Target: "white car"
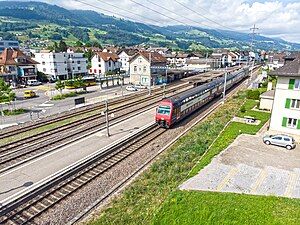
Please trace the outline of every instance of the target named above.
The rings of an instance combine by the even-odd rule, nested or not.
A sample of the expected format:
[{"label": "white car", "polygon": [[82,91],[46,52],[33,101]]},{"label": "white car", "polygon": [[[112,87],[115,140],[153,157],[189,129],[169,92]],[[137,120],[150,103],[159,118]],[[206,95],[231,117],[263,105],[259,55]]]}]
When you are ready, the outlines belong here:
[{"label": "white car", "polygon": [[35,86],[43,84],[42,83],[36,80],[28,80],[27,83],[27,85],[31,86]]},{"label": "white car", "polygon": [[140,89],[147,89],[147,86],[141,85],[142,84],[138,84],[134,86],[135,88]]},{"label": "white car", "polygon": [[137,91],[137,88],[134,86],[126,86],[126,90],[129,91]]}]

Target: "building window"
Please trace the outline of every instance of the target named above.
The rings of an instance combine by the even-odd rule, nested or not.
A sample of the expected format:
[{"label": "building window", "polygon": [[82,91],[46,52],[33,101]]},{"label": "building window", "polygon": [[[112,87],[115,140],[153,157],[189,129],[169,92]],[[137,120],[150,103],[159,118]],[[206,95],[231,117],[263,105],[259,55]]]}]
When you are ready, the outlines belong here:
[{"label": "building window", "polygon": [[287,127],[292,128],[296,128],[297,126],[297,119],[292,118],[288,118],[287,125]]},{"label": "building window", "polygon": [[94,73],[97,73],[97,69],[94,69]]},{"label": "building window", "polygon": [[80,61],[77,61],[77,64],[80,64]]},{"label": "building window", "polygon": [[43,68],[43,72],[46,72],[46,68]]},{"label": "building window", "polygon": [[45,65],[45,62],[43,60],[42,65]]},{"label": "building window", "polygon": [[291,108],[296,109],[300,109],[300,100],[296,99],[292,99],[291,102]]},{"label": "building window", "polygon": [[109,61],[109,67],[111,67],[111,61]]},{"label": "building window", "polygon": [[300,79],[296,79],[295,82],[295,87],[293,88],[297,89],[300,89]]},{"label": "building window", "polygon": [[65,62],[64,60],[64,64],[67,64],[66,60]]},{"label": "building window", "polygon": [[143,68],[143,72],[146,72],[147,69],[145,65]]},{"label": "building window", "polygon": [[57,73],[57,69],[54,69],[54,72]]},{"label": "building window", "polygon": [[72,67],[72,70],[75,70],[75,67]]},{"label": "building window", "polygon": [[142,57],[138,58],[138,63],[142,63],[142,58],[140,58]]},{"label": "building window", "polygon": [[134,66],[134,72],[137,72],[137,66]]},{"label": "building window", "polygon": [[81,67],[78,67],[78,70],[81,70]]},{"label": "building window", "polygon": [[99,64],[99,67],[101,67],[101,64]]}]

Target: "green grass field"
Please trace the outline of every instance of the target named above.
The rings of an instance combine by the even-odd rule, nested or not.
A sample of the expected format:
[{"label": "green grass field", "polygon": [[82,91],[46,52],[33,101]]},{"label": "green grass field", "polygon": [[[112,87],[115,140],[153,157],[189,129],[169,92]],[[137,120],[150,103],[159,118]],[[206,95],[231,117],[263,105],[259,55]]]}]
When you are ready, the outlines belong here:
[{"label": "green grass field", "polygon": [[163,224],[174,225],[189,225],[193,224],[198,225],[204,224],[241,225],[256,225],[260,224],[269,225],[273,224],[296,225],[300,224],[300,201],[292,199],[273,197],[267,197],[225,193],[203,192],[197,191],[175,191],[172,195],[162,208],[162,209],[152,222],[153,225]]}]

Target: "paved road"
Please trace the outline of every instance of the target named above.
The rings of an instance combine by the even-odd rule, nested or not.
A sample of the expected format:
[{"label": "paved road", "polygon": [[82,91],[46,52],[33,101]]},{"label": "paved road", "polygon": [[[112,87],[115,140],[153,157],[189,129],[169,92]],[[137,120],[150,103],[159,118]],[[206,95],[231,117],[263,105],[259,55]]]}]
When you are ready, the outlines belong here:
[{"label": "paved road", "polygon": [[262,134],[253,136],[251,135],[242,135],[238,137],[232,145],[218,156],[198,174],[181,185],[180,188],[186,190],[194,190],[211,191],[226,192],[241,193],[257,195],[269,195],[293,198],[300,198],[300,145],[295,149],[290,151],[280,147],[265,145],[262,141]]},{"label": "paved road", "polygon": [[17,168],[2,174],[0,174],[0,204],[4,199],[9,198],[13,195],[27,188],[28,184],[34,184],[43,179],[57,172],[100,149],[124,137],[146,125],[151,123],[154,121],[155,109],[151,109],[143,113],[130,119],[111,126],[110,131],[111,137],[106,137],[106,130],[100,131],[73,143],[65,147],[63,147],[49,154],[35,160],[29,162]]},{"label": "paved road", "polygon": [[[22,108],[30,110],[37,110],[41,112],[32,114],[32,119],[37,120],[39,115],[39,117],[43,117],[51,115],[70,110],[70,109],[74,108],[74,99],[79,97],[66,98],[68,99],[56,101],[50,100],[51,96],[59,94],[58,91],[54,90],[54,84],[48,84],[35,87],[20,89],[15,90],[17,97],[17,101],[15,102],[13,107],[18,108]],[[107,98],[109,99],[122,96],[122,90],[120,86],[109,87],[100,89],[99,86],[87,87],[88,94],[80,95],[86,97],[86,103],[93,103],[102,101]],[[15,116],[5,116],[0,118],[0,128],[14,124],[26,122],[31,120],[30,113],[27,113]],[[36,91],[38,97],[29,99],[23,99],[23,92],[28,89]],[[123,91],[124,95],[128,95],[133,93],[125,90],[126,82]],[[6,105],[3,109],[10,107]],[[70,92],[69,90],[64,92]]]}]

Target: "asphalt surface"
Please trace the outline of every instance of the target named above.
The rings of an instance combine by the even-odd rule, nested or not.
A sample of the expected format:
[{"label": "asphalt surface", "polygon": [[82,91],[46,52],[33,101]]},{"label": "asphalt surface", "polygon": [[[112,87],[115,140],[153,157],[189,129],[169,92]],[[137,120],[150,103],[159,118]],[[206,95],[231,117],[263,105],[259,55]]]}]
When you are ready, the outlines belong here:
[{"label": "asphalt surface", "polygon": [[16,168],[0,174],[0,204],[4,199],[12,197],[15,194],[26,189],[40,181],[74,163],[112,143],[131,134],[133,132],[138,130],[142,127],[153,122],[153,119],[155,115],[155,110],[154,108],[110,127],[110,137],[106,137],[106,129],[95,133],[87,137],[83,138],[68,145],[60,148],[46,155],[29,162]]},{"label": "asphalt surface", "polygon": [[268,195],[292,198],[300,198],[300,145],[291,151],[281,147],[265,145],[262,141],[262,134],[256,135],[241,135],[225,150],[215,158],[213,159],[211,163],[202,170],[197,175],[183,183],[180,187],[183,190],[195,190],[239,193],[258,195]]},{"label": "asphalt surface", "polygon": [[[85,97],[87,104],[99,102],[108,99],[122,96],[122,91],[121,86],[117,86],[103,87],[101,90],[99,86],[92,86],[87,88],[88,93],[76,97],[66,98],[66,99],[57,101],[51,100],[51,96],[52,97],[60,93],[54,88],[55,84],[46,84],[44,85],[30,87],[19,89],[15,89],[14,92],[16,93],[17,99],[13,104],[9,105],[2,105],[2,109],[17,108],[23,108],[29,111],[26,113],[14,116],[0,116],[0,129],[11,125],[23,123],[32,120],[38,120],[39,118],[48,116],[70,110],[75,107],[74,100],[79,97]],[[37,97],[26,99],[22,96],[25,90],[33,90],[37,93]],[[125,80],[125,84],[123,87],[123,94],[128,95],[134,92],[126,91],[125,88],[127,85]],[[64,90],[64,94],[75,90]],[[33,112],[30,117],[30,111],[34,111]]]}]

